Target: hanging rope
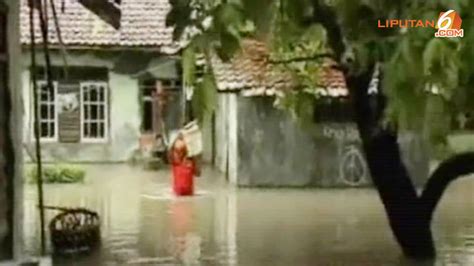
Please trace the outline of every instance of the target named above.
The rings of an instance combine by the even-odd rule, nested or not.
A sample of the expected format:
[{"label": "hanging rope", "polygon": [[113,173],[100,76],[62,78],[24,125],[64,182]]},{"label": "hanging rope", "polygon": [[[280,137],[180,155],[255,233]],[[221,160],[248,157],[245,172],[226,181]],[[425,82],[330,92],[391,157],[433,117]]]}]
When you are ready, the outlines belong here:
[{"label": "hanging rope", "polygon": [[[68,69],[67,54],[67,50],[62,38],[61,27],[60,29],[56,8],[54,1],[55,0],[50,0],[51,10],[52,10],[53,18],[54,23],[57,34],[58,41],[60,45],[61,50],[61,54],[64,66],[63,70],[64,74],[64,79],[68,81]],[[66,12],[64,10],[64,6],[62,8],[62,12]],[[63,0],[62,5],[65,5]]]},{"label": "hanging rope", "polygon": [[[31,66],[32,64],[31,77],[33,86],[34,124],[34,129],[36,152],[37,175],[38,179],[37,184],[40,217],[41,249],[41,254],[45,256],[46,250],[45,229],[44,204],[43,181],[42,161],[40,137],[40,132],[39,101],[38,97],[40,92],[37,85],[37,74],[35,25],[34,16],[34,9],[37,8],[39,13],[40,27],[42,36],[43,52],[45,57],[47,86],[48,90],[53,89],[51,62],[48,44],[48,16],[47,12],[48,4],[47,0],[30,0],[30,14],[29,12],[30,28],[31,56]],[[58,29],[59,27],[55,10],[53,10],[53,15]],[[60,42],[63,42],[59,32],[58,31]]]},{"label": "hanging rope", "polygon": [[34,131],[36,151],[37,177],[37,182],[38,198],[39,206],[40,220],[41,254],[45,255],[46,250],[45,243],[45,222],[43,204],[44,206],[43,197],[42,159],[41,154],[40,134],[39,109],[39,102],[38,95],[39,93],[37,84],[36,59],[35,27],[34,14],[34,7],[35,3],[30,2],[29,18],[30,26],[30,38],[31,60],[31,80],[33,87],[33,94],[34,116]]}]

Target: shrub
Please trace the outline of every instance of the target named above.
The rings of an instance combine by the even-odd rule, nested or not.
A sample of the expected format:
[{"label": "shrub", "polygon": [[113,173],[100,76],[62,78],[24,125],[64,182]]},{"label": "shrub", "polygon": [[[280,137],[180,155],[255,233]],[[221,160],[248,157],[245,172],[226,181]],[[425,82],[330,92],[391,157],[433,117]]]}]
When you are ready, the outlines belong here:
[{"label": "shrub", "polygon": [[431,159],[443,161],[454,155],[455,152],[453,150],[448,144],[440,144],[433,147],[431,154],[432,158]]},{"label": "shrub", "polygon": [[[69,166],[43,166],[43,182],[46,183],[83,183],[85,176],[85,170],[81,169],[77,167]],[[36,183],[38,179],[37,172],[37,168],[38,167],[34,166],[27,172],[30,183]]]}]

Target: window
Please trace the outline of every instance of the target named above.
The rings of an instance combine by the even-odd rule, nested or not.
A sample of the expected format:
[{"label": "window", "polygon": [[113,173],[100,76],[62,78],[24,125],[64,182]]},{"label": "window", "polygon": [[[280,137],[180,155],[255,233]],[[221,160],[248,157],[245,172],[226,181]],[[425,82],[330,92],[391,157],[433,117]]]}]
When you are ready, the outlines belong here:
[{"label": "window", "polygon": [[153,130],[153,94],[155,90],[156,92],[156,85],[154,80],[148,80],[141,83],[141,89],[142,111],[142,131],[147,132],[152,132]]},{"label": "window", "polygon": [[201,83],[203,80],[204,75],[206,72],[206,60],[204,54],[198,54],[196,59],[195,64],[196,69],[195,71],[196,83]]},{"label": "window", "polygon": [[38,84],[38,96],[39,101],[38,104],[39,112],[40,134],[40,138],[43,140],[51,140],[53,141],[57,139],[58,114],[57,109],[57,101],[56,97],[57,93],[57,83],[53,83],[53,87],[49,87],[46,81],[39,81]]},{"label": "window", "polygon": [[42,140],[64,143],[73,143],[88,142],[105,143],[108,139],[108,127],[109,121],[108,106],[108,69],[95,67],[68,67],[68,74],[66,77],[63,67],[53,67],[51,72],[54,86],[54,89],[48,89],[46,82],[45,68],[38,67],[30,71],[35,71],[39,79],[38,88],[41,135]]},{"label": "window", "polygon": [[177,91],[175,90],[180,90],[181,86],[181,82],[180,80],[172,79],[165,79],[161,80],[161,85],[164,90],[172,90]]},{"label": "window", "polygon": [[102,142],[107,140],[107,131],[108,119],[107,115],[108,111],[107,98],[107,89],[108,87],[106,82],[85,82],[80,84],[81,102],[81,138],[83,141],[96,142]]},{"label": "window", "polygon": [[[176,128],[176,125],[169,123],[171,119],[177,119],[176,116],[172,110],[168,110],[172,106],[179,108],[179,94],[181,91],[181,81],[177,79],[164,79],[158,80],[153,79],[149,79],[141,81],[140,85],[142,105],[142,132],[153,132],[154,128],[154,123],[157,122],[153,120],[154,116],[158,111],[153,108],[157,108],[161,103],[164,107],[163,112],[166,112],[163,115],[168,127]],[[162,87],[162,93],[158,93],[158,86]]]}]

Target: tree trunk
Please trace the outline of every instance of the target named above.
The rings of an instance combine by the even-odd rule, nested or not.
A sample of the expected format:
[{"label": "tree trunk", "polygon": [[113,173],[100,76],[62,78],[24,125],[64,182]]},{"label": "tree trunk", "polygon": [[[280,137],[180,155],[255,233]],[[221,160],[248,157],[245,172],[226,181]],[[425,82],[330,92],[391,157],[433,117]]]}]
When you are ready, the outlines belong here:
[{"label": "tree trunk", "polygon": [[386,211],[391,228],[405,255],[417,259],[427,259],[434,258],[436,254],[431,229],[431,220],[436,207],[448,185],[458,178],[474,172],[474,152],[469,152],[456,155],[440,164],[430,177],[420,197],[401,158],[396,129],[381,125],[385,110],[387,100],[383,93],[383,89],[379,87],[377,94],[369,95],[368,90],[373,71],[370,70],[356,76],[348,74],[346,78],[354,105],[355,116],[362,142],[365,155],[374,185],[378,191]]},{"label": "tree trunk", "polygon": [[429,221],[418,198],[417,193],[406,168],[402,161],[398,143],[396,130],[381,126],[381,120],[385,111],[386,100],[380,87],[376,95],[368,95],[368,89],[373,70],[356,76],[347,75],[348,87],[351,89],[356,119],[366,158],[373,182],[378,191],[386,211],[391,228],[404,253],[408,256],[416,258],[434,258],[435,252]]},{"label": "tree trunk", "polygon": [[356,120],[362,141],[363,148],[374,185],[378,191],[388,217],[391,228],[405,255],[413,258],[424,259],[434,258],[435,250],[430,225],[433,213],[447,186],[458,177],[474,172],[474,153],[468,153],[457,155],[441,164],[429,179],[421,196],[418,195],[406,168],[402,161],[397,138],[397,131],[382,125],[387,100],[380,85],[384,79],[380,78],[378,93],[369,96],[368,88],[374,71],[374,65],[361,73],[354,74],[355,69],[351,69],[350,50],[350,45],[344,35],[344,31],[339,22],[334,8],[322,0],[311,0],[313,7],[313,16],[307,21],[308,25],[315,23],[321,24],[326,30],[328,39],[328,45],[334,54],[334,58],[344,70],[347,83],[353,101]]}]

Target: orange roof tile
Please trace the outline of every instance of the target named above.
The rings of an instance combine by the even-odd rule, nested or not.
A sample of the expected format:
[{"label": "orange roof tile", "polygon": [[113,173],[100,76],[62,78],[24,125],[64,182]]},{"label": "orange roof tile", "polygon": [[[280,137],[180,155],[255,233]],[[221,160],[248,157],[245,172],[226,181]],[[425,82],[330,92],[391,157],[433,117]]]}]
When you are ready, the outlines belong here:
[{"label": "orange roof tile", "polygon": [[[112,26],[103,21],[95,14],[83,6],[77,0],[64,0],[64,12],[62,12],[62,0],[55,0],[59,23],[64,43],[68,45],[83,46],[111,46],[134,47],[175,47],[172,38],[172,28],[166,26],[166,17],[171,7],[168,0],[121,0],[121,7],[122,12],[121,21],[121,26],[119,30],[114,29]],[[21,0],[20,20],[21,32],[21,43],[26,44],[30,42],[29,13],[28,0]],[[54,24],[52,18],[52,11],[49,9],[49,42],[52,44],[59,44]],[[38,42],[41,42],[41,37],[38,17],[36,14],[35,25],[36,23],[35,33]]]},{"label": "orange roof tile", "polygon": [[[269,62],[269,52],[264,43],[253,40],[244,40],[242,44],[242,51],[237,54],[230,62],[224,62],[216,55],[212,57],[212,65],[217,85],[219,91],[242,91],[243,94],[248,96],[261,95],[274,95],[285,90],[296,88],[296,83],[291,73],[283,71]],[[343,73],[333,67],[334,63],[326,60],[321,76],[321,86],[315,86],[317,93],[323,96],[339,97],[348,95],[348,91]]]}]

